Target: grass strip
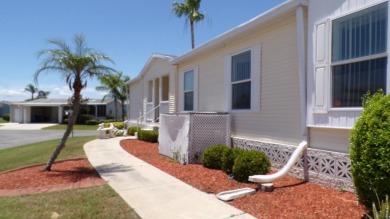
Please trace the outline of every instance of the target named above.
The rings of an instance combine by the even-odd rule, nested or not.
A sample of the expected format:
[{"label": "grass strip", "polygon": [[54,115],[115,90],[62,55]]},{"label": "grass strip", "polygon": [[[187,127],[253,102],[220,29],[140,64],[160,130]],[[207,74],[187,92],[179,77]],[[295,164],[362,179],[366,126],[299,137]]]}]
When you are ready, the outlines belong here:
[{"label": "grass strip", "polygon": [[[16,147],[8,148],[0,150],[0,172],[21,167],[31,165],[43,163],[47,162],[60,141],[58,140],[52,140],[20,146]],[[63,159],[67,159],[77,157],[81,157],[85,156],[83,145],[88,142],[97,138],[96,136],[89,136],[85,137],[73,137],[68,138],[67,142],[65,147],[60,154],[57,160]]]},{"label": "grass strip", "polygon": [[116,192],[107,185],[103,185],[105,186],[84,189],[60,191],[58,192],[45,193],[27,196],[11,197],[0,197],[0,218],[28,218],[32,219],[51,218],[114,218],[120,218],[139,219],[139,217],[123,200]]}]

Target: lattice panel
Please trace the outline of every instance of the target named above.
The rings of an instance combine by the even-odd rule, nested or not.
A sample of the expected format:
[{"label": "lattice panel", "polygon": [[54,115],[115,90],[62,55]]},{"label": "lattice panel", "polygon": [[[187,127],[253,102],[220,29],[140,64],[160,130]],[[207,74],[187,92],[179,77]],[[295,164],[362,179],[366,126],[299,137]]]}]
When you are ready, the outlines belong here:
[{"label": "lattice panel", "polygon": [[[355,191],[352,184],[351,165],[348,154],[312,149],[307,149],[307,168],[309,175],[309,180],[314,182],[320,184],[334,188],[342,188],[348,191]],[[237,138],[233,138],[233,147],[238,147],[250,150],[258,150],[263,152],[268,155],[272,163],[273,168],[280,169],[287,163],[293,151],[297,147],[286,145],[281,145],[261,142]],[[298,178],[303,179],[304,175],[304,160],[302,156],[301,159],[296,163],[294,167],[289,173],[291,175]]]},{"label": "lattice panel", "polygon": [[224,144],[230,146],[231,142],[230,133],[230,115],[223,113],[208,114],[198,113],[190,113],[190,127],[188,159],[188,163],[200,163],[202,155],[205,149],[213,145],[218,144]]}]

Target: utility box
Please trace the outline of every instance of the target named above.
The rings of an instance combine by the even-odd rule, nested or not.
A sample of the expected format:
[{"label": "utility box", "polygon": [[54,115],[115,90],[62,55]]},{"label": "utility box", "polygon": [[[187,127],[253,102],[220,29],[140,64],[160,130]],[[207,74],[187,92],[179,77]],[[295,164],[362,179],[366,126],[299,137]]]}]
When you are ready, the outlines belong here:
[{"label": "utility box", "polygon": [[230,115],[227,113],[221,113],[197,112],[195,113],[185,113],[163,114],[160,115],[159,144],[159,153],[175,160],[183,164],[192,164],[201,162],[204,150],[213,145],[218,144],[223,144],[231,147],[230,122]]}]

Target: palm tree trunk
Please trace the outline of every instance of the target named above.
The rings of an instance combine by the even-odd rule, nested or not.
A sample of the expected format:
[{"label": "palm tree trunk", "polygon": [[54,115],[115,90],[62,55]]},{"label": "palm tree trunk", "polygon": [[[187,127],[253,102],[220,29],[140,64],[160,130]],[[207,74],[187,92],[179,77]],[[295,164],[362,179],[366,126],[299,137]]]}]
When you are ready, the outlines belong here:
[{"label": "palm tree trunk", "polygon": [[114,97],[114,101],[115,107],[114,105],[115,115],[115,121],[119,120],[118,119],[118,117],[117,113],[118,115],[117,104],[117,97]]},{"label": "palm tree trunk", "polygon": [[195,46],[194,33],[194,22],[192,21],[190,21],[191,33],[191,40],[192,44],[192,48],[193,50]]},{"label": "palm tree trunk", "polygon": [[[68,123],[67,128],[59,144],[51,156],[44,169],[44,171],[51,171],[51,167],[64,147],[67,140],[72,131],[74,125],[76,121],[76,119],[78,115],[80,106],[80,95],[76,95],[75,94],[75,98],[73,102],[73,111],[71,115],[70,115],[68,119]],[[78,96],[79,98],[76,98],[76,96]]]},{"label": "palm tree trunk", "polygon": [[122,117],[122,121],[126,120],[125,119],[124,117],[125,117],[124,102],[125,101],[120,101],[121,103],[121,107]]}]

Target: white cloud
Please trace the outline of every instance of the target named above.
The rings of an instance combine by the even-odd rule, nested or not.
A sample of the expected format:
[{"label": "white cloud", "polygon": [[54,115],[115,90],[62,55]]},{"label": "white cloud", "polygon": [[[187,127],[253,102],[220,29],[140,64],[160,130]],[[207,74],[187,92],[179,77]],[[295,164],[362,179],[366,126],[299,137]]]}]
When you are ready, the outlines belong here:
[{"label": "white cloud", "polygon": [[27,99],[31,97],[31,93],[27,92],[23,92],[25,91],[22,89],[1,89],[0,92],[0,100],[17,101],[19,101]]}]

